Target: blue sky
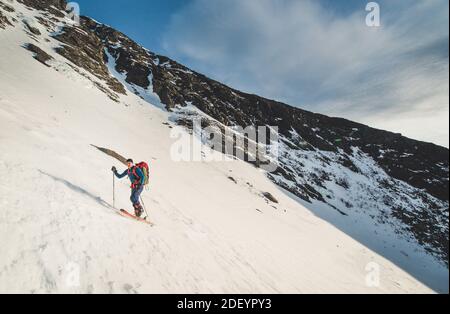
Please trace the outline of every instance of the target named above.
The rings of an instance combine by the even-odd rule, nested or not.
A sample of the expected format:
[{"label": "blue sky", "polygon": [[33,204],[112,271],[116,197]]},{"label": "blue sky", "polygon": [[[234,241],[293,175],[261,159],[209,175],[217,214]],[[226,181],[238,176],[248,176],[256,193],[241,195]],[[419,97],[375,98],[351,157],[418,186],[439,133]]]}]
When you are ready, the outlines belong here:
[{"label": "blue sky", "polygon": [[116,28],[150,49],[157,50],[162,50],[160,44],[162,40],[161,36],[169,24],[170,19],[172,15],[190,3],[190,0],[169,0],[167,1],[153,0],[78,0],[76,1],[80,6],[81,15],[89,16],[101,22],[112,26]]},{"label": "blue sky", "polygon": [[156,53],[166,55],[204,74],[240,90],[279,100],[298,107],[332,116],[341,116],[379,128],[401,133],[409,137],[449,146],[449,107],[448,0],[379,0],[382,27],[370,28],[365,23],[367,1],[359,0],[336,1],[332,0],[138,0],[79,0],[81,13],[118,29]]}]

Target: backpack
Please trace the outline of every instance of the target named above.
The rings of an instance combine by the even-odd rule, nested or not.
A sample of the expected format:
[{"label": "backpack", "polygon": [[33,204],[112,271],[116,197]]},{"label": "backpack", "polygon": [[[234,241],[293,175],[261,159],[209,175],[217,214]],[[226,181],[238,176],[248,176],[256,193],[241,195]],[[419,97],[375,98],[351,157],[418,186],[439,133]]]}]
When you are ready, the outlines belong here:
[{"label": "backpack", "polygon": [[144,176],[144,186],[148,185],[149,183],[149,167],[147,163],[145,162],[141,162],[135,165],[135,166],[141,170],[143,172]]}]

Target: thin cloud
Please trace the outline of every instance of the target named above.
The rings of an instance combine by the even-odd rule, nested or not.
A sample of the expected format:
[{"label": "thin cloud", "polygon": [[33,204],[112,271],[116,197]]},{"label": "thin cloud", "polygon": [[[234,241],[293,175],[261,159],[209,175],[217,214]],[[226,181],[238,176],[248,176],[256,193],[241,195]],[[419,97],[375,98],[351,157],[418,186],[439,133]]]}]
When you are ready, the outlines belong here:
[{"label": "thin cloud", "polygon": [[[325,1],[269,0],[195,0],[173,16],[164,38],[163,46],[167,54],[184,62],[199,71],[239,89],[282,101],[310,110],[330,115],[337,115],[363,122],[376,127],[384,127],[411,137],[437,143],[448,147],[448,120],[442,119],[442,115],[448,113],[449,72],[448,45],[448,0],[411,1],[381,1],[382,27],[370,28],[365,25],[365,2],[350,2],[356,7],[347,14],[339,14],[338,4],[324,6]],[[434,130],[420,128],[420,116],[427,125],[435,118]]]}]

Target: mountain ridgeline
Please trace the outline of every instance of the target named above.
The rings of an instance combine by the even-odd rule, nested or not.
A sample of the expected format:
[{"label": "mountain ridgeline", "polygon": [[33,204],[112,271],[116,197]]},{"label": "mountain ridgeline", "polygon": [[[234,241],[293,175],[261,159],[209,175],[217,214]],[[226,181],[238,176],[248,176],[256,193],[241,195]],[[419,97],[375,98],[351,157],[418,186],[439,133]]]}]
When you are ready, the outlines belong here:
[{"label": "mountain ridgeline", "polygon": [[[88,17],[81,17],[80,24],[61,23],[66,5],[65,0],[18,0],[31,8],[43,11],[45,18],[37,19],[60,44],[54,51],[69,60],[71,66],[82,75],[81,68],[105,83],[95,85],[113,100],[119,102],[121,95],[133,92],[143,97],[139,92],[151,88],[168,111],[181,112],[192,105],[205,114],[202,118],[225,127],[242,126],[278,126],[280,134],[280,154],[276,171],[267,174],[272,181],[304,202],[311,203],[319,202],[328,205],[330,210],[352,223],[350,217],[365,217],[374,224],[390,225],[400,237],[417,241],[430,253],[448,266],[448,252],[449,150],[443,147],[407,138],[399,134],[376,129],[341,118],[333,118],[303,110],[286,104],[236,90],[192,70],[168,58],[149,51],[122,33]],[[0,8],[0,28],[6,28],[15,21],[10,21],[1,14],[9,6],[3,4]],[[30,37],[34,39],[33,52],[39,54],[39,34],[30,31]],[[108,67],[112,60],[116,71],[125,77],[126,85],[113,75]]]}]

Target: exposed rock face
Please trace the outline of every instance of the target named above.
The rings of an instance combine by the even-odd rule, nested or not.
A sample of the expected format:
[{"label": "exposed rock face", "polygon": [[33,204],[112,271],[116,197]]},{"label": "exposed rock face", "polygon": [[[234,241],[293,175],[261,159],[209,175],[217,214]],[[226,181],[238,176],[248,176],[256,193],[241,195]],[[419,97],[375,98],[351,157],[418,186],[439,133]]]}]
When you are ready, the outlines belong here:
[{"label": "exposed rock face", "polygon": [[34,53],[34,58],[40,62],[48,67],[50,66],[47,62],[54,59],[52,57],[41,49],[33,44],[29,43],[27,44],[26,44],[24,48]]},{"label": "exposed rock face", "polygon": [[[414,237],[425,249],[448,265],[449,165],[449,152],[446,148],[406,138],[401,135],[376,129],[340,118],[333,118],[303,110],[275,101],[235,90],[194,71],[166,57],[155,54],[142,47],[122,33],[84,16],[79,26],[67,25],[53,37],[63,44],[55,50],[76,65],[106,82],[112,93],[126,94],[125,86],[116,78],[112,76],[108,65],[114,64],[114,71],[123,76],[129,92],[137,93],[137,89],[152,90],[169,111],[173,111],[177,121],[189,128],[193,125],[188,119],[197,113],[191,111],[190,104],[204,113],[202,125],[216,125],[222,132],[226,127],[241,126],[278,126],[280,133],[280,152],[276,170],[267,176],[281,187],[307,202],[321,202],[329,205],[330,210],[352,221],[368,221],[372,224],[389,225],[399,237]],[[65,1],[19,0],[29,6],[58,16],[64,16]],[[3,22],[0,14],[0,28]],[[48,22],[40,21],[44,25]]]},{"label": "exposed rock face", "polygon": [[266,198],[270,201],[276,204],[278,204],[278,200],[270,193],[269,192],[265,192],[264,191],[263,196]]},{"label": "exposed rock face", "polygon": [[24,23],[28,30],[33,34],[38,36],[42,34],[41,33],[36,27],[32,26],[29,22],[25,20]]},{"label": "exposed rock face", "polygon": [[66,9],[67,2],[64,0],[17,0],[17,1],[22,3],[29,7],[34,9],[46,11],[56,16],[61,17],[65,15],[60,11]]},{"label": "exposed rock face", "polygon": [[7,12],[13,12],[15,11],[14,8],[7,3],[0,2],[0,9],[1,9]]},{"label": "exposed rock face", "polygon": [[4,3],[0,2],[0,29],[5,29],[7,25],[8,26],[13,26],[13,25],[9,20],[2,12],[2,11],[9,12],[14,12],[14,9],[6,3]]},{"label": "exposed rock face", "polygon": [[115,92],[122,94],[126,94],[124,86],[115,78],[111,76],[105,63],[105,59],[104,46],[101,40],[95,34],[91,32],[82,25],[78,27],[64,27],[59,34],[55,36],[55,38],[66,45],[64,45],[56,49],[56,52],[70,60],[75,64],[91,73],[97,77],[106,81],[108,86]]},{"label": "exposed rock face", "polygon": [[0,28],[4,29],[7,25],[13,26],[12,25],[9,21],[7,17],[3,15],[1,11],[0,12]]},{"label": "exposed rock face", "polygon": [[122,163],[122,164],[127,165],[127,158],[124,157],[118,153],[112,150],[94,145],[90,144],[94,147],[106,154],[116,159]]}]

